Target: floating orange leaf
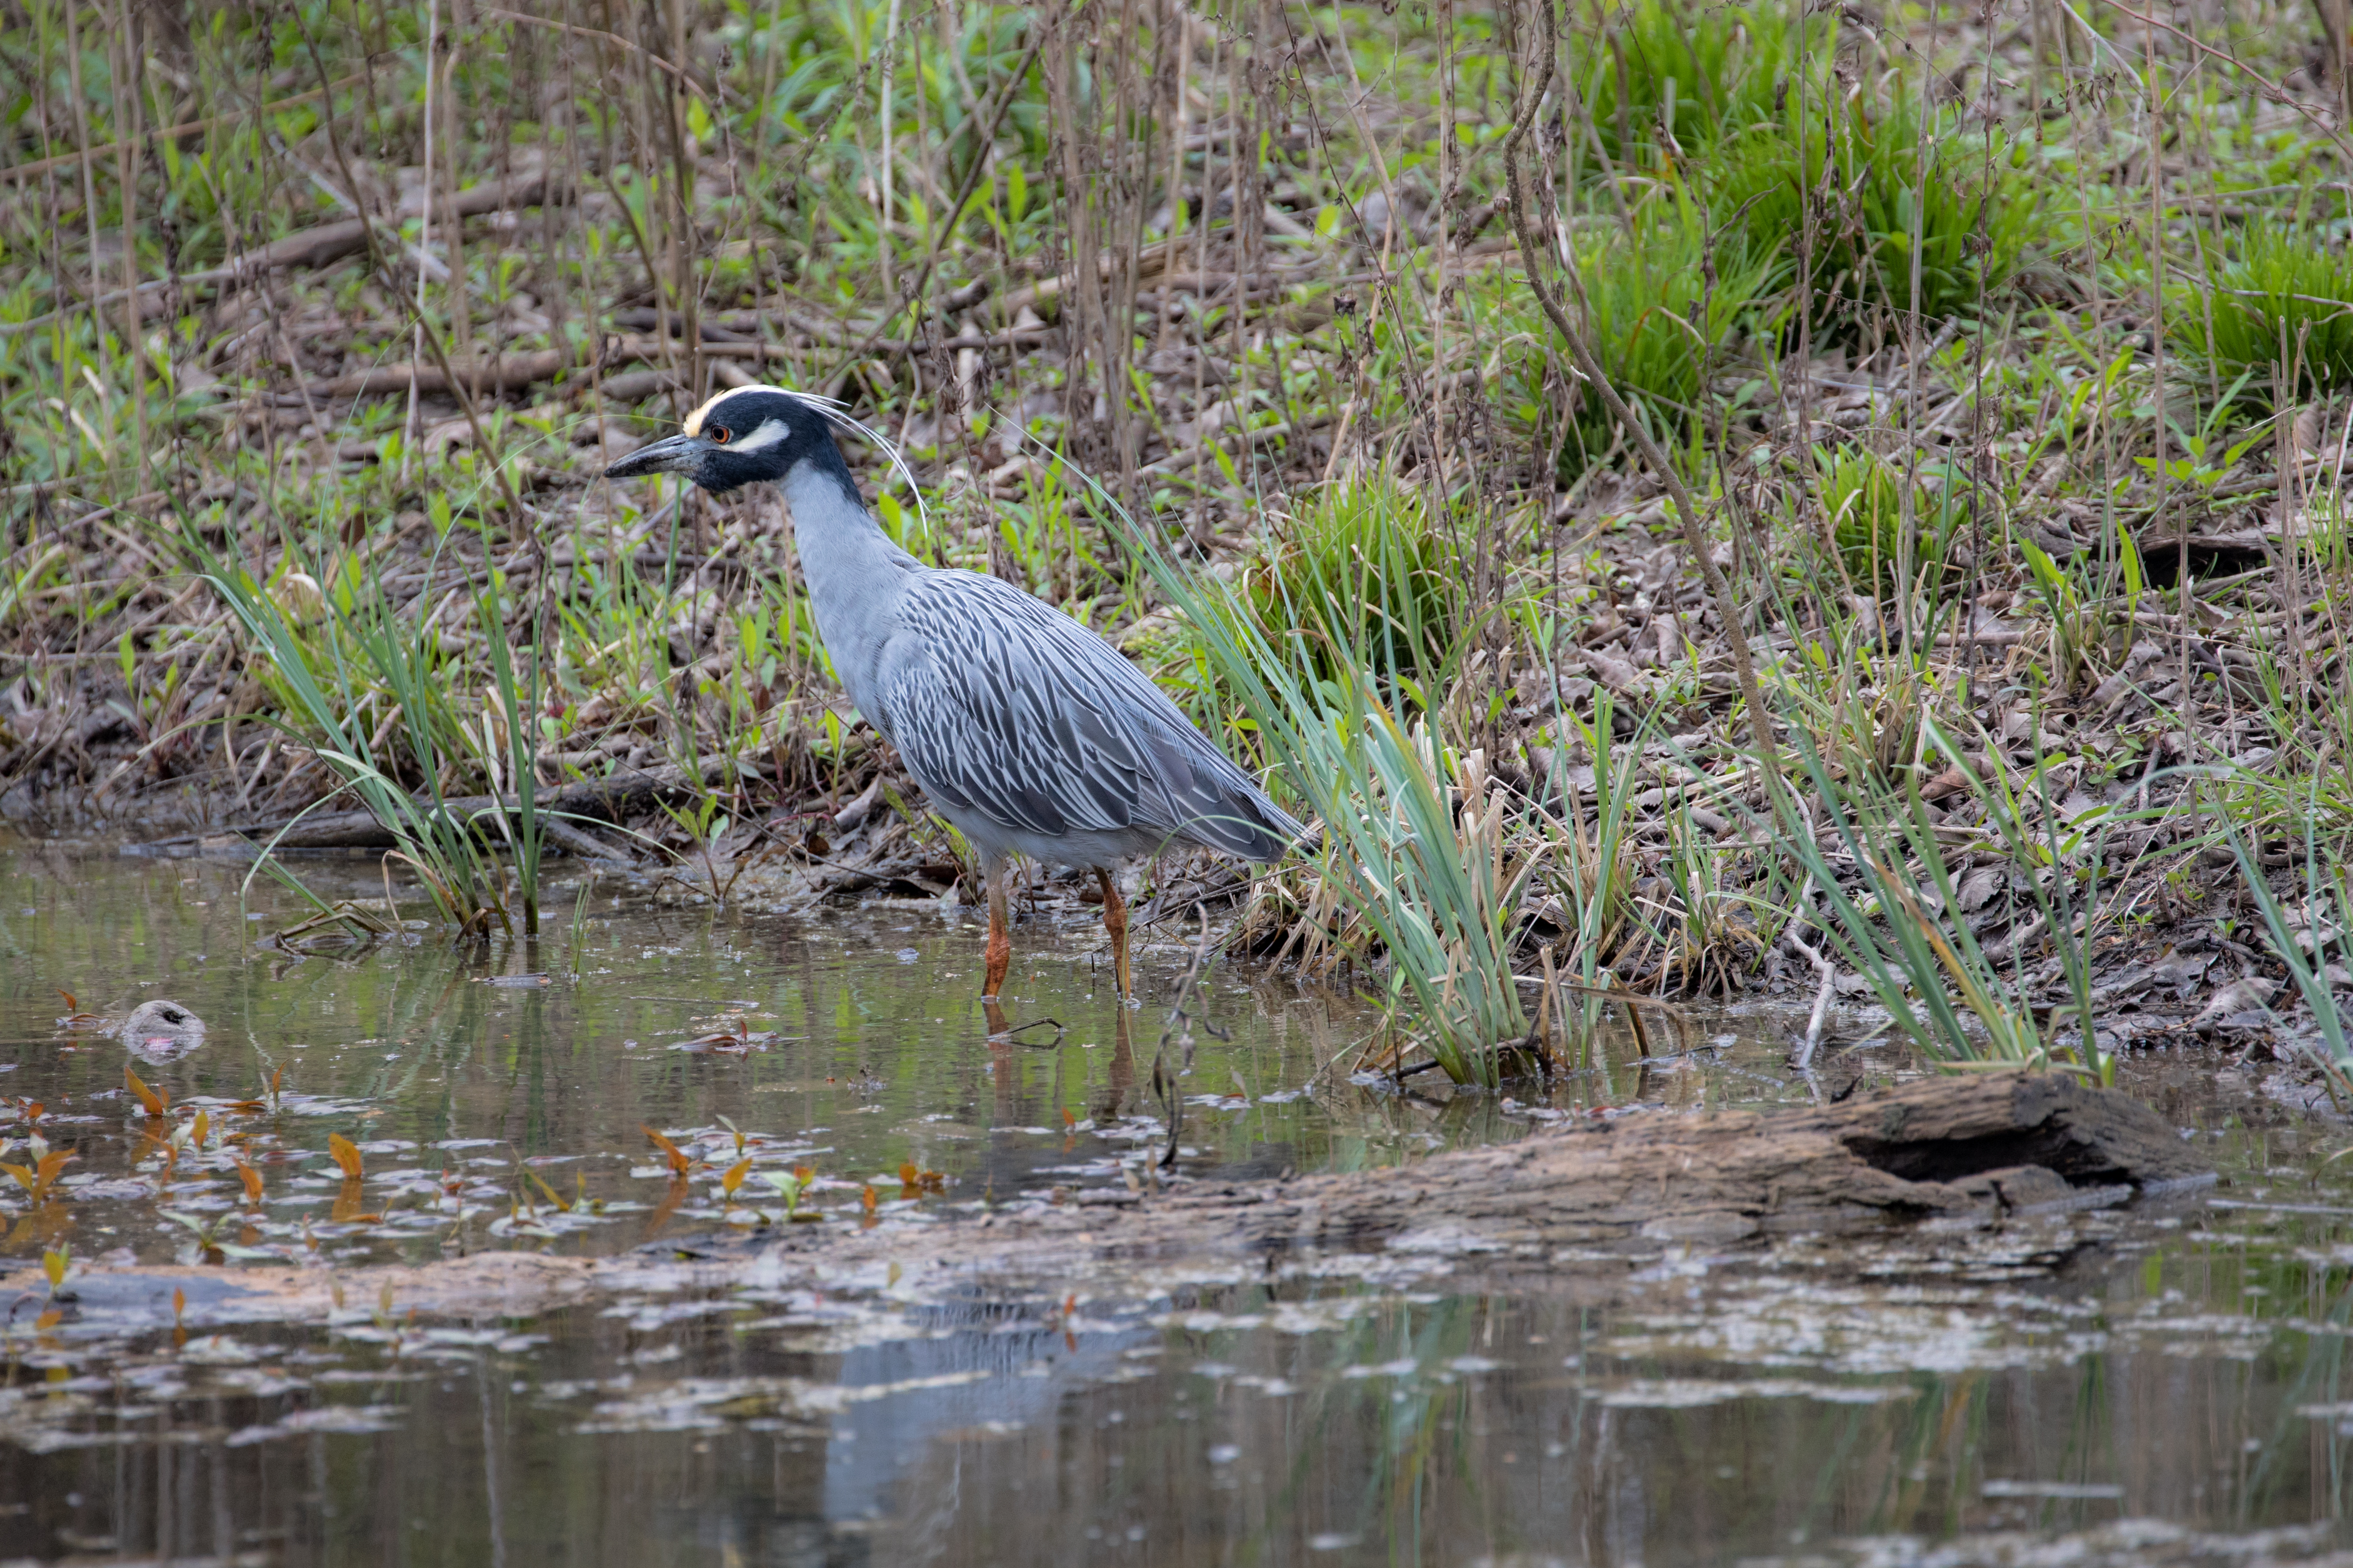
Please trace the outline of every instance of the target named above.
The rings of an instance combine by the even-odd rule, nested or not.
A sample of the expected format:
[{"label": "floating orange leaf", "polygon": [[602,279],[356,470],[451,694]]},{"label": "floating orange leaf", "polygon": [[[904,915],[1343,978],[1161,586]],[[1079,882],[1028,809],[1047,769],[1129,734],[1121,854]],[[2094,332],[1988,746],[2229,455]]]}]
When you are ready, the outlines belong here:
[{"label": "floating orange leaf", "polygon": [[30,1167],[15,1163],[0,1163],[0,1169],[16,1180],[35,1203],[42,1200],[61,1172],[63,1165],[74,1155],[69,1151],[54,1150],[43,1155]]},{"label": "floating orange leaf", "polygon": [[58,995],[64,999],[70,1012],[77,1013],[81,1011],[80,1005],[73,994],[61,988],[54,988]]},{"label": "floating orange leaf", "polygon": [[168,1096],[151,1089],[126,1063],[124,1069],[126,1084],[137,1099],[147,1115],[151,1117],[161,1118],[168,1109]]},{"label": "floating orange leaf", "polygon": [[363,1161],[361,1152],[354,1144],[339,1133],[330,1133],[329,1151],[333,1161],[348,1179],[357,1181],[363,1174]]},{"label": "floating orange leaf", "polygon": [[864,1211],[871,1215],[876,1212],[878,1205],[878,1196],[875,1189],[871,1184],[868,1184],[863,1186],[861,1195],[861,1205]]},{"label": "floating orange leaf", "polygon": [[1067,1129],[1075,1126],[1076,1118],[1069,1107],[1062,1107],[1060,1112],[1061,1118]]},{"label": "floating orange leaf", "polygon": [[899,1168],[899,1175],[902,1185],[912,1193],[917,1187],[919,1175],[918,1169],[913,1163],[902,1163]]},{"label": "floating orange leaf", "polygon": [[807,1165],[797,1165],[792,1169],[796,1181],[805,1186],[815,1179],[816,1173],[814,1167]]},{"label": "floating orange leaf", "polygon": [[244,1187],[248,1203],[259,1205],[264,1194],[263,1178],[255,1167],[239,1158],[235,1163]]},{"label": "floating orange leaf", "polygon": [[175,1287],[173,1295],[173,1303],[175,1327],[178,1326],[185,1313],[185,1290],[181,1288]]},{"label": "floating orange leaf", "polygon": [[732,1199],[752,1167],[753,1160],[746,1157],[729,1168],[722,1176],[721,1183],[724,1194]]},{"label": "floating orange leaf", "polygon": [[69,1264],[69,1251],[64,1248],[44,1250],[43,1267],[52,1292],[62,1287]]},{"label": "floating orange leaf", "polygon": [[570,1213],[572,1205],[559,1195],[536,1172],[526,1169],[525,1173],[554,1206],[561,1212]]},{"label": "floating orange leaf", "polygon": [[[54,1329],[62,1320],[62,1311],[57,1309],[50,1309],[37,1316],[34,1325],[37,1331],[45,1331]],[[61,1367],[53,1370],[58,1371],[66,1371]]]},{"label": "floating orange leaf", "polygon": [[205,1149],[209,1136],[210,1124],[207,1111],[200,1108],[195,1117],[191,1135],[193,1143],[200,1152]]},{"label": "floating orange leaf", "polygon": [[691,1170],[693,1163],[691,1158],[670,1139],[649,1124],[640,1123],[643,1131],[663,1155],[668,1167],[675,1175],[684,1175]]}]

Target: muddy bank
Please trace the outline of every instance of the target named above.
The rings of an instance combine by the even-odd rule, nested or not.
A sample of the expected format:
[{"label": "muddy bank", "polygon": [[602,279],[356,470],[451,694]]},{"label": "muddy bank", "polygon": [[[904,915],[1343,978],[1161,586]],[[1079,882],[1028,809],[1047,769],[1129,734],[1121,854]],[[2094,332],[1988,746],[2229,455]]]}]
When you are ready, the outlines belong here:
[{"label": "muddy bank", "polygon": [[1626,1264],[1689,1247],[1754,1250],[1778,1238],[1831,1235],[1962,1256],[2011,1228],[2211,1180],[2211,1171],[2162,1118],[2131,1098],[2053,1075],[2004,1073],[1926,1080],[1848,1104],[1767,1113],[1641,1114],[1381,1171],[1033,1201],[950,1220],[886,1217],[860,1228],[831,1222],[646,1247],[631,1257],[597,1260],[504,1251],[418,1266],[198,1271],[153,1268],[91,1268],[69,1286],[71,1313],[128,1322],[170,1316],[173,1289],[185,1290],[187,1321],[212,1323],[320,1321],[356,1316],[525,1316],[626,1290],[796,1286],[921,1298],[975,1289],[1010,1291],[1270,1273],[1293,1260],[1344,1255],[1411,1269],[1468,1257],[1512,1274],[1610,1294],[1627,1277]]}]

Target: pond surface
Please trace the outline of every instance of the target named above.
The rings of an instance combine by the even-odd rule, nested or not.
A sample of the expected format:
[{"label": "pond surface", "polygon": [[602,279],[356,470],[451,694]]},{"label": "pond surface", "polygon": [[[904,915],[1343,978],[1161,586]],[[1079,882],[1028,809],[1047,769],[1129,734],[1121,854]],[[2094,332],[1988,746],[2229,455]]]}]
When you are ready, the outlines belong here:
[{"label": "pond surface", "polygon": [[[0,843],[0,1159],[34,1168],[33,1133],[73,1155],[43,1204],[1,1196],[0,1560],[411,1563],[2180,1563],[2314,1562],[2353,1548],[2342,1496],[2353,1454],[2353,1169],[2343,1128],[2211,1088],[2211,1061],[2143,1062],[2126,1076],[2224,1171],[2221,1188],[2072,1220],[2069,1245],[1867,1266],[1800,1243],[1762,1260],[1689,1255],[1489,1289],[1360,1258],[1077,1293],[910,1295],[880,1279],[816,1292],[645,1271],[615,1299],[528,1318],[419,1319],[355,1298],[332,1326],[236,1326],[220,1307],[238,1269],[288,1261],[332,1272],[501,1247],[666,1259],[806,1212],[945,1215],[1149,1182],[1169,1113],[1150,1082],[1164,1037],[1181,1109],[1176,1169],[1204,1178],[1395,1163],[1604,1108],[1803,1101],[1772,1015],[1690,1019],[1679,1057],[1641,1066],[1627,1038],[1543,1106],[1360,1087],[1345,1072],[1376,1020],[1362,1001],[1259,971],[1209,967],[1179,1020],[1168,1007],[1193,960],[1173,939],[1139,963],[1143,1008],[1113,1005],[1092,927],[1044,915],[1018,930],[1012,1044],[991,1043],[976,999],[980,933],[968,913],[884,900],[802,921],[654,904],[641,889],[595,888],[575,941],[569,890],[551,899],[546,939],[452,953],[434,932],[307,957],[256,945],[306,912],[292,894],[224,861],[132,858],[100,845]],[[186,1265],[182,1305],[96,1268],[50,1298],[42,1258]],[[207,1020],[202,1044],[124,1042],[97,1024],[164,996]],[[318,860],[301,868],[328,896],[383,897],[374,864]],[[675,1181],[649,1126],[698,1168]]]}]

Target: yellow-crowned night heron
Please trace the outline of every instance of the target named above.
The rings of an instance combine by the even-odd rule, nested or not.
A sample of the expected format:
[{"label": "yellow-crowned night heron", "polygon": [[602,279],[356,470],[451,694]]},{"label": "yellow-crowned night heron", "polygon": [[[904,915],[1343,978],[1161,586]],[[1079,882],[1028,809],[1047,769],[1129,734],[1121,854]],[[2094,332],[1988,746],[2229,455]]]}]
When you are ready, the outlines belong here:
[{"label": "yellow-crowned night heron", "polygon": [[840,680],[861,714],[892,742],[935,808],[963,833],[983,862],[990,921],[984,997],[997,997],[1011,957],[1005,871],[1011,853],[1095,871],[1123,998],[1132,992],[1124,906],[1110,868],[1127,858],[1185,842],[1264,862],[1282,857],[1302,832],[1144,674],[1097,635],[1009,584],[976,572],[928,568],[888,538],[869,510],[832,436],[834,421],[855,424],[825,399],[760,384],[724,391],[688,416],[681,434],[652,443],[608,468],[611,479],[675,471],[714,494],[765,481],[782,485],[815,615]]}]

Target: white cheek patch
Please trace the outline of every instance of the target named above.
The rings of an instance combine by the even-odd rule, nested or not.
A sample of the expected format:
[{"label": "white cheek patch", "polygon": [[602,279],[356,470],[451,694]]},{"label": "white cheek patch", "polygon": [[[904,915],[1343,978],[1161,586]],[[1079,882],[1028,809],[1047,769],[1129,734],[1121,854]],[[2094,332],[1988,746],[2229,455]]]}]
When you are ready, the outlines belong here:
[{"label": "white cheek patch", "polygon": [[757,452],[776,447],[789,439],[792,433],[787,421],[773,417],[765,421],[757,429],[729,443],[726,449],[735,452]]}]

